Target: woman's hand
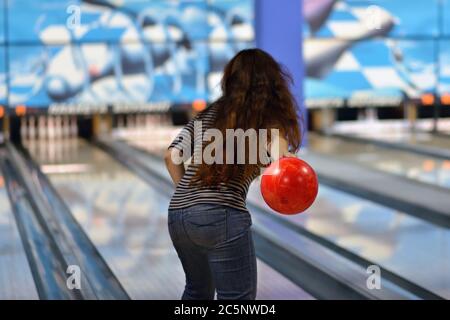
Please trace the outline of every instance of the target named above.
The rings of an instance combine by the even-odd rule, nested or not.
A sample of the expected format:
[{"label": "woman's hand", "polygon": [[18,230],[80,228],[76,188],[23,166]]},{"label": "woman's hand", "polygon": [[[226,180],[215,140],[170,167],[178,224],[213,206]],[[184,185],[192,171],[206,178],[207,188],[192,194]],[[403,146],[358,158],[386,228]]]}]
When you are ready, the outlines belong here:
[{"label": "woman's hand", "polygon": [[297,155],[288,151],[286,152],[284,152],[281,156],[281,158],[286,157],[298,158],[297,157]]},{"label": "woman's hand", "polygon": [[271,143],[269,143],[268,148],[270,156],[272,161],[275,161],[281,158],[286,157],[296,157],[298,156],[290,152],[289,151],[289,147],[288,143],[284,137],[279,135],[278,132],[274,132]]}]

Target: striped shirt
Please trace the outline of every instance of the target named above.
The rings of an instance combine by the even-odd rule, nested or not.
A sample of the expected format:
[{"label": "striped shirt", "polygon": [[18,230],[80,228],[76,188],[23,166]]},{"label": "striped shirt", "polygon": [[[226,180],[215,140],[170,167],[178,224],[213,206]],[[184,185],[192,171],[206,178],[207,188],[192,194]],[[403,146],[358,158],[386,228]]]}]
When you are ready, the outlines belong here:
[{"label": "striped shirt", "polygon": [[[257,177],[259,172],[243,180],[237,177],[226,183],[221,183],[213,187],[209,187],[201,186],[196,183],[191,184],[191,180],[196,174],[200,165],[191,161],[186,170],[184,175],[178,184],[170,202],[169,210],[184,208],[197,204],[219,204],[231,207],[240,210],[247,211],[245,202],[250,184]],[[182,151],[185,160],[193,153],[202,152],[198,150],[197,146],[202,146],[202,139],[203,135],[207,129],[213,128],[214,122],[217,115],[217,105],[215,103],[204,111],[200,113],[189,122],[181,131],[168,148],[175,148]],[[201,121],[201,135],[200,132],[194,134],[194,121]],[[196,149],[194,151],[194,144]]]}]

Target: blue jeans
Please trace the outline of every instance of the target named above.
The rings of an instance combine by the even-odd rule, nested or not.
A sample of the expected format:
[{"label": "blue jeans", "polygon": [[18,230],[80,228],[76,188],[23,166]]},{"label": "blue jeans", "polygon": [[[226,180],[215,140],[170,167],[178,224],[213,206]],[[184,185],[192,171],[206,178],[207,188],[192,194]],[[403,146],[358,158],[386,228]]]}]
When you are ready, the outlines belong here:
[{"label": "blue jeans", "polygon": [[257,280],[255,251],[250,227],[252,223],[250,213],[215,204],[199,204],[183,209],[169,210],[168,223],[170,235],[186,275],[186,284],[182,300],[209,300],[214,299],[214,294],[217,290],[217,299],[234,299],[253,300],[256,296],[256,286]]}]

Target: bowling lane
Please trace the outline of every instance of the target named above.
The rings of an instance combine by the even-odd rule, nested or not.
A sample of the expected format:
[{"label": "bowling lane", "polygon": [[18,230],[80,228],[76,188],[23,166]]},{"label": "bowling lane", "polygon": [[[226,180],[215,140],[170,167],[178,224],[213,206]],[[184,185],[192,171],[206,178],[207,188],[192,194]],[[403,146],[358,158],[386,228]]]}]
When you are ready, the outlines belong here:
[{"label": "bowling lane", "polygon": [[368,133],[358,132],[357,136],[368,138],[371,138],[388,142],[401,143],[408,143],[413,145],[417,145],[428,146],[445,149],[450,149],[450,138],[445,137],[431,134],[426,132],[400,132],[390,133],[386,132],[380,133]]},{"label": "bowling lane", "polygon": [[[21,240],[20,236],[8,198],[7,192],[3,175],[0,170],[0,300],[13,300],[20,299],[33,300],[38,299],[38,295],[31,272]],[[0,149],[0,157],[3,150]]]},{"label": "bowling lane", "polygon": [[[284,217],[293,223],[298,224],[315,234],[322,236],[342,247],[395,273],[425,288],[450,300],[450,230],[433,225],[409,215],[328,187],[320,184],[318,197],[312,207],[307,210],[305,214]],[[257,180],[250,188],[248,200],[268,209],[263,200],[259,188],[259,183]]]},{"label": "bowling lane", "polygon": [[[45,141],[26,141],[25,145],[47,175],[86,232],[94,243],[132,299],[179,299],[184,285],[184,275],[168,234],[166,220],[169,198],[157,192],[109,156],[102,151],[81,140],[73,139],[71,140],[55,140],[50,144]],[[259,299],[312,299],[312,297],[264,263],[258,260],[258,272]]]},{"label": "bowling lane", "polygon": [[317,153],[324,154],[348,161],[354,161],[365,166],[435,185],[447,188],[450,188],[450,161],[413,153],[406,151],[384,148],[371,144],[367,144],[349,141],[334,137],[309,133],[308,138],[308,148]]},{"label": "bowling lane", "polygon": [[[449,229],[441,228],[406,214],[325,186],[320,184],[318,198],[312,207],[308,209],[306,214],[284,217],[293,223],[299,224],[314,233],[324,237],[342,247],[369,260],[450,300],[450,233]],[[153,152],[162,150],[155,147],[153,140],[158,135],[154,132],[147,136],[147,140],[142,136],[138,139],[128,139],[128,143]],[[259,181],[255,181],[250,188],[248,200],[266,209],[270,210],[264,202],[259,191]],[[165,136],[166,141],[177,134],[166,132]]]},{"label": "bowling lane", "polygon": [[[436,149],[450,150],[450,138],[443,135],[436,135],[429,133],[432,129],[432,121],[420,120],[416,125],[416,130],[412,131],[409,123],[402,121],[382,120],[384,121],[368,121],[344,122],[340,124],[336,124],[332,130],[333,133],[344,134],[358,137],[371,139],[384,142],[405,144],[415,146]],[[440,132],[449,132],[450,128],[450,121],[446,119],[441,119],[439,123]]]}]

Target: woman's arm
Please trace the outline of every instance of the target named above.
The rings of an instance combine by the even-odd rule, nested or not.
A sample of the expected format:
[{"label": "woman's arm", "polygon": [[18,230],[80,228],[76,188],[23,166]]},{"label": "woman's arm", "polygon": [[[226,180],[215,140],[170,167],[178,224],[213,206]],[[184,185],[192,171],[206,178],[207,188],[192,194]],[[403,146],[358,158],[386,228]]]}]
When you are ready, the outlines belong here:
[{"label": "woman's arm", "polygon": [[202,121],[203,117],[213,110],[212,107],[209,107],[192,118],[188,123],[180,132],[170,145],[165,153],[164,158],[166,167],[176,187],[185,173],[184,162],[193,156],[195,135],[194,134],[196,121]]},{"label": "woman's arm", "polygon": [[[164,158],[165,164],[175,186],[177,186],[180,180],[181,180],[185,173],[184,163],[179,164],[174,161],[178,156],[179,159],[180,155],[180,150],[179,150],[175,148],[171,148],[166,151]],[[175,154],[175,152],[177,153],[179,154]]]}]

